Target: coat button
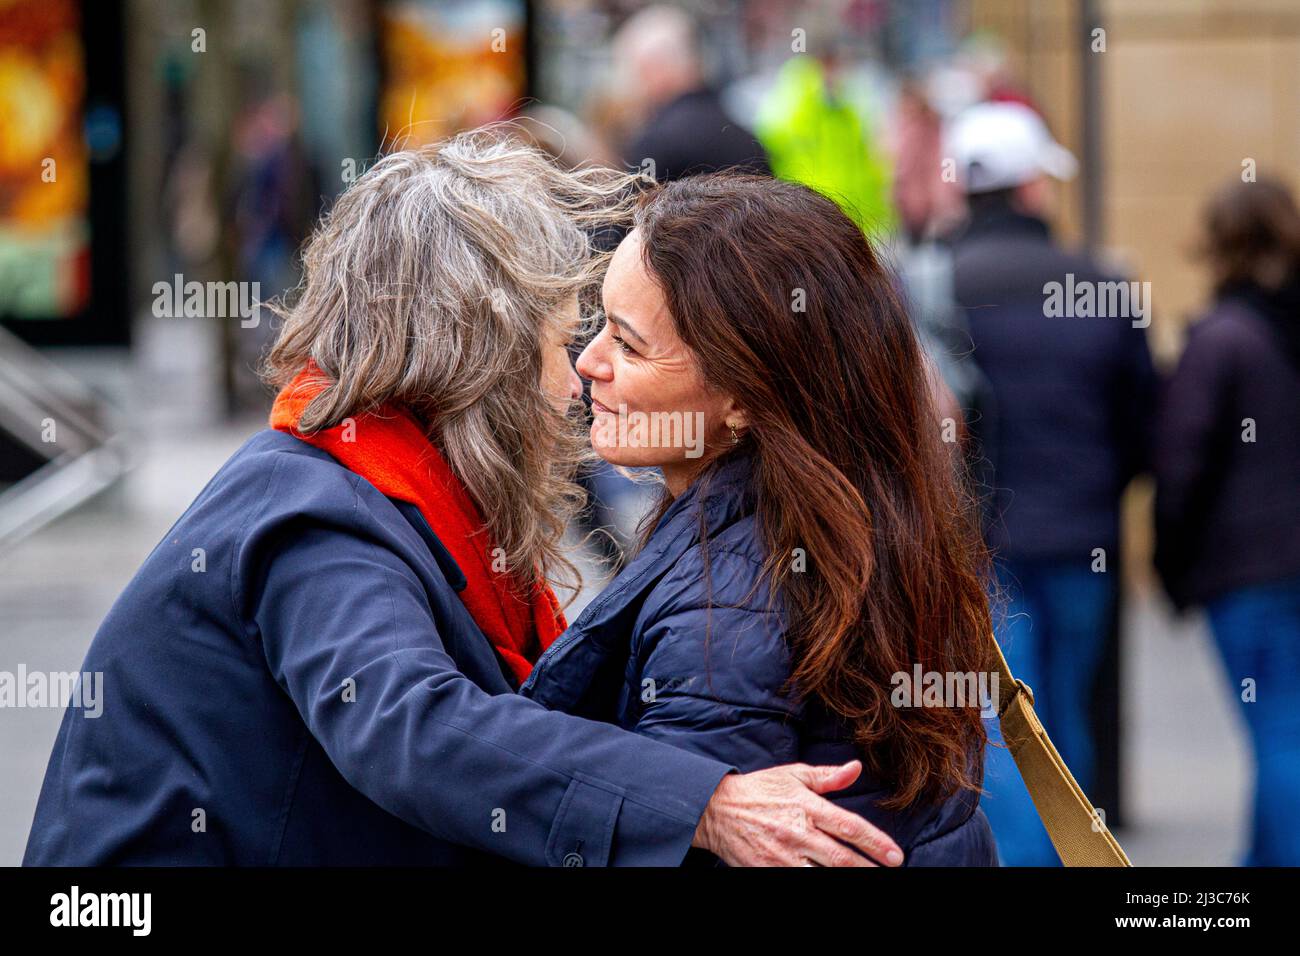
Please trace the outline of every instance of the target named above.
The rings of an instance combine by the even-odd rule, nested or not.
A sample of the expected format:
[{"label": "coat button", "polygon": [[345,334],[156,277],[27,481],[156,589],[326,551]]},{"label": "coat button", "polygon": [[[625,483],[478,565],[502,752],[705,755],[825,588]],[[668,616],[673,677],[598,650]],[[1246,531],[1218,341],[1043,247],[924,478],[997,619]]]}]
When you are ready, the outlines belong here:
[{"label": "coat button", "polygon": [[571,852],[564,857],[563,862],[563,867],[581,867],[585,866],[584,858],[579,853]]}]

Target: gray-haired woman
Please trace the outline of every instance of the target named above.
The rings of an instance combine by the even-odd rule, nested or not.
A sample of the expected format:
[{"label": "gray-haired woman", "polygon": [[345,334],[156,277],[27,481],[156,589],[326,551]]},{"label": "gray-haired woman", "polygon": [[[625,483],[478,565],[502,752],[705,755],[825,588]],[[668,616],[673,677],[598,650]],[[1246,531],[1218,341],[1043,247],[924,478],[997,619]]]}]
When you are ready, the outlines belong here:
[{"label": "gray-haired woman", "polygon": [[[104,672],[105,713],[95,721],[67,711],[47,772],[25,858],[27,864],[194,863],[248,864],[469,863],[485,854],[534,865],[677,864],[694,845],[737,865],[764,862],[866,865],[902,860],[895,843],[868,822],[818,796],[851,784],[861,767],[788,766],[742,775],[720,762],[607,725],[549,711],[514,691],[564,623],[546,580],[567,567],[559,541],[576,496],[569,480],[585,429],[572,411],[580,386],[564,351],[596,267],[583,229],[617,213],[628,179],[607,170],[567,173],[500,133],[480,133],[381,159],[340,198],[306,249],[304,285],[268,358],[268,380],[281,387],[269,428],[253,437],[228,461],[153,551],[100,627],[82,669]],[[205,549],[206,573],[194,573],[191,554]],[[193,827],[195,807],[204,809],[205,827]]]}]

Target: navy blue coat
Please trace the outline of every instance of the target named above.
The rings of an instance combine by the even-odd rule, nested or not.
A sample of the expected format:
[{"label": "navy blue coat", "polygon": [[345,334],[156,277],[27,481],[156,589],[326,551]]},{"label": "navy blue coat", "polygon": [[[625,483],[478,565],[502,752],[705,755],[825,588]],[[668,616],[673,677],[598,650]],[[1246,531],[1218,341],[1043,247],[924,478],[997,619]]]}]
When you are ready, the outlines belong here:
[{"label": "navy blue coat", "polygon": [[685,857],[700,815],[729,764],[607,725],[552,712],[515,693],[497,657],[456,595],[465,579],[415,507],[391,500],[325,453],[283,433],[265,430],[249,440],[220,470],[149,556],[110,611],[91,644],[82,670],[103,673],[104,708],[98,719],[67,709],[47,769],[24,860],[29,865],[180,864],[465,864],[507,859],[537,865],[678,865]]},{"label": "navy blue coat", "polygon": [[[765,554],[755,521],[750,460],[740,457],[724,463],[706,485],[698,481],[672,503],[643,550],[545,653],[520,691],[551,708],[611,721],[641,734],[750,771],[788,763],[840,764],[859,757],[843,726],[813,704],[799,706],[781,691],[793,670],[779,601],[769,607],[767,588],[754,589]],[[996,865],[995,839],[975,793],[965,792],[940,804],[886,812],[877,805],[890,791],[865,771],[852,787],[830,797],[838,804],[857,812],[888,833],[906,853],[905,865]],[[702,510],[708,540],[710,585],[706,585],[699,530]]]},{"label": "navy blue coat", "polygon": [[1045,318],[1045,284],[1064,283],[1072,273],[1076,284],[1114,280],[1089,258],[1068,252],[1053,242],[1044,221],[1004,209],[979,214],[957,244],[954,257],[954,293],[967,312],[974,359],[991,386],[971,429],[992,470],[986,537],[991,548],[1004,557],[1036,559],[1089,556],[1099,546],[1114,554],[1119,542],[1119,501],[1128,481],[1149,467],[1158,383],[1142,327],[1134,327],[1131,318]]}]

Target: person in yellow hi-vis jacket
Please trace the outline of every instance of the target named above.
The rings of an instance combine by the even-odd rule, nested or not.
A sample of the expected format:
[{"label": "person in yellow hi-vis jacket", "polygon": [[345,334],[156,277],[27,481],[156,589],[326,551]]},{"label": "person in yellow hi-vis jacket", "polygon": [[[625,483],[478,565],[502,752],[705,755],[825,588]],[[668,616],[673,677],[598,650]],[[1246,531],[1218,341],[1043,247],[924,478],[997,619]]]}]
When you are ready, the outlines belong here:
[{"label": "person in yellow hi-vis jacket", "polygon": [[800,182],[835,200],[869,236],[882,236],[892,230],[895,218],[890,198],[890,168],[883,145],[878,143],[857,105],[836,90],[833,80],[835,65],[809,55],[796,55],[782,66],[770,91],[762,102],[755,123],[755,134],[767,152],[773,174],[779,178]]}]

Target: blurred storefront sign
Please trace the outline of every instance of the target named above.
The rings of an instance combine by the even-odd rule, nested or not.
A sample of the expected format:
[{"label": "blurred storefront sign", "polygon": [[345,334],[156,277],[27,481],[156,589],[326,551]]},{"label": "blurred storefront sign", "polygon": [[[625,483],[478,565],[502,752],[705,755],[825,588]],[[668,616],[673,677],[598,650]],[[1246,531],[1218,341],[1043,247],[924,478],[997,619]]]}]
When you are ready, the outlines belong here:
[{"label": "blurred storefront sign", "polygon": [[379,114],[385,144],[416,145],[438,141],[458,131],[509,117],[521,104],[526,91],[526,5],[524,0],[392,0],[381,4],[380,18],[383,80]]},{"label": "blurred storefront sign", "polygon": [[0,320],[31,342],[67,344],[118,344],[126,341],[122,181],[121,27],[118,3],[87,4],[76,0],[13,0],[0,6]]}]

